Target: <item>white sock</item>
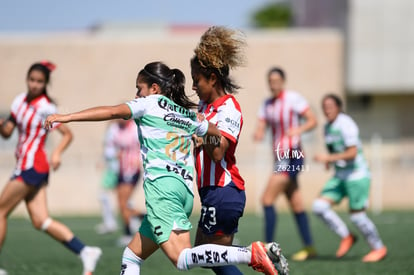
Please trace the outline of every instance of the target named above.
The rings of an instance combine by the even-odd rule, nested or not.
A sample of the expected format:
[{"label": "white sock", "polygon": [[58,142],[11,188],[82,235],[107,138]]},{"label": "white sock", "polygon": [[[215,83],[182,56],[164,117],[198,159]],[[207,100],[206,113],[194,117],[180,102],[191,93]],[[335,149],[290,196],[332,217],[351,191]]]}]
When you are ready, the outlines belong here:
[{"label": "white sock", "polygon": [[325,200],[317,199],[313,204],[313,212],[318,216],[327,224],[329,228],[342,238],[344,238],[350,235],[350,233],[346,225],[343,221],[337,214],[337,213],[330,208],[330,204],[326,201]]},{"label": "white sock", "polygon": [[108,227],[115,227],[117,223],[115,217],[113,210],[111,205],[109,192],[103,191],[100,195],[100,200],[102,209],[102,213],[103,223]]},{"label": "white sock", "polygon": [[373,250],[374,249],[379,249],[383,247],[384,246],[374,223],[368,217],[365,212],[357,212],[359,213],[355,213],[351,214],[350,218],[351,220],[364,236],[367,241]]},{"label": "white sock", "polygon": [[178,270],[186,270],[190,269],[194,267],[208,267],[228,265],[237,264],[249,264],[251,260],[251,252],[244,247],[225,246],[221,245],[208,244],[202,245],[191,248],[184,249],[180,254],[178,259],[177,266]]},{"label": "white sock", "polygon": [[132,250],[127,247],[126,247],[123,254],[122,259],[121,271],[120,275],[139,275],[140,273],[140,265],[142,264],[143,260],[135,254]]}]

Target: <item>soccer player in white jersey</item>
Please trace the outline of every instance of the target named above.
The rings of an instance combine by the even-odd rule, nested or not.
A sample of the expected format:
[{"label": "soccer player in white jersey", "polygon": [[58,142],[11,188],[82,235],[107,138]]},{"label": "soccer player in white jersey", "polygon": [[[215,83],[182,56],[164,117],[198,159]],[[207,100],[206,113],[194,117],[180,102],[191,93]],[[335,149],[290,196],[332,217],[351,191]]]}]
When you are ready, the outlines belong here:
[{"label": "soccer player in white jersey", "polygon": [[[124,235],[119,239],[118,244],[124,246],[129,243],[133,235],[139,227],[143,214],[132,207],[129,201],[138,182],[141,172],[141,158],[136,156],[140,156],[140,145],[137,141],[138,137],[136,124],[131,120],[127,120],[119,119],[107,128],[105,140],[105,158],[108,163],[106,175],[104,183],[112,184],[116,191],[119,208],[124,226]],[[114,218],[110,218],[112,211],[106,204],[104,199],[102,205],[106,212],[103,216],[109,220],[107,226],[104,222],[105,227],[100,227],[102,233],[117,226]]]},{"label": "soccer player in white jersey", "polygon": [[[268,79],[270,90],[272,94],[270,98],[266,100],[259,110],[257,125],[254,135],[254,141],[262,141],[267,127],[271,128],[274,160],[274,169],[263,192],[261,200],[263,206],[265,222],[265,241],[273,240],[277,220],[277,213],[274,206],[274,202],[281,193],[285,194],[289,202],[289,205],[293,212],[304,246],[304,248],[292,256],[292,260],[303,261],[316,256],[316,252],[313,246],[313,242],[310,231],[308,219],[305,210],[302,195],[299,188],[298,179],[298,175],[301,171],[305,170],[303,152],[300,140],[300,135],[314,128],[317,124],[315,116],[305,98],[296,91],[288,90],[284,87],[286,78],[284,70],[278,67],[272,67],[268,73]],[[303,123],[299,123],[301,119],[305,119]]]},{"label": "soccer player in white jersey", "polygon": [[191,248],[190,233],[191,224],[189,220],[193,204],[193,178],[194,160],[190,151],[192,134],[203,136],[207,134],[220,138],[221,134],[215,126],[199,116],[189,109],[196,106],[187,98],[184,90],[185,82],[184,74],[179,69],[172,69],[160,62],[154,62],[146,65],[138,74],[136,85],[138,90],[136,99],[120,105],[91,108],[80,112],[64,115],[53,115],[48,117],[45,122],[45,128],[50,128],[54,122],[87,121],[100,121],[118,118],[129,119],[134,119],[138,127],[138,132],[144,169],[144,188],[147,213],[138,232],[123,253],[121,275],[135,275],[140,274],[140,267],[144,260],[154,253],[160,247],[174,265],[180,270],[187,270],[196,266],[209,267],[241,263],[254,265],[267,274],[278,274],[268,267],[274,263],[282,271],[288,270],[280,254],[280,249],[276,243],[270,243],[265,246],[235,247],[208,244]]},{"label": "soccer player in white jersey", "polygon": [[359,138],[359,131],[358,127],[352,118],[346,114],[342,112],[342,102],[340,98],[333,94],[328,94],[323,98],[322,107],[327,120],[324,130],[326,146],[329,152],[328,154],[319,154],[315,156],[315,160],[326,165],[327,168],[333,165],[335,171],[334,175],[325,185],[321,193],[319,198],[314,201],[313,208],[313,212],[325,222],[341,239],[339,247],[336,253],[337,258],[344,257],[354,244],[356,240],[355,235],[351,233],[343,221],[331,208],[331,206],[340,202],[344,197],[348,197],[349,201],[350,218],[352,222],[362,234],[372,249],[371,252],[362,258],[362,262],[377,262],[383,259],[387,254],[387,249],[384,245],[375,226],[365,212],[368,205],[370,182],[370,173],[365,159],[362,152],[361,142]]},{"label": "soccer player in white jersey", "polygon": [[[47,205],[46,191],[49,173],[49,163],[44,147],[45,142],[48,132],[42,127],[43,121],[47,116],[56,112],[56,106],[47,94],[47,86],[49,82],[51,72],[56,67],[51,62],[43,61],[32,65],[28,71],[26,80],[28,89],[28,93],[22,93],[15,98],[11,106],[11,114],[7,120],[0,119],[0,134],[5,138],[10,137],[14,129],[18,129],[18,142],[16,150],[17,163],[11,179],[4,188],[0,196],[0,248],[2,247],[6,236],[7,222],[7,217],[20,202],[24,200],[34,227],[45,232],[55,239],[61,242],[69,249],[81,257],[83,264],[83,274],[92,274],[102,251],[98,248],[85,246],[72,232],[69,228],[49,216]],[[62,139],[51,155],[51,165],[54,170],[58,169],[61,163],[61,155],[70,143],[72,139],[72,134],[69,128],[64,125],[56,124],[54,128],[62,135]]]}]

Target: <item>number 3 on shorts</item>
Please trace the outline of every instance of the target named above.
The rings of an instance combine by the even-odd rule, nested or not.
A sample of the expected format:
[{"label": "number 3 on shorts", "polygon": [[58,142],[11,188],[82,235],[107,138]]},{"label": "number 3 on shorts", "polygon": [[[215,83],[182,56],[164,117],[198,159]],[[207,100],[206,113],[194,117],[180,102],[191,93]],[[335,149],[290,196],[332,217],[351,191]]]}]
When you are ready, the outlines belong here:
[{"label": "number 3 on shorts", "polygon": [[210,207],[202,206],[201,211],[201,221],[203,224],[206,217],[206,215],[208,219],[208,223],[211,225],[216,225],[216,211],[215,207]]}]

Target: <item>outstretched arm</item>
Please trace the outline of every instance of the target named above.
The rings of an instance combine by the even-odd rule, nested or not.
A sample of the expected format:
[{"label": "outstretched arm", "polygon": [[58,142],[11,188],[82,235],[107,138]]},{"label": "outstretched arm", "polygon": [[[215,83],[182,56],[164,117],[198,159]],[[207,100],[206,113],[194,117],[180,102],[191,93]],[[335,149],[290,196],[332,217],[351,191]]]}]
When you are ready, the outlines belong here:
[{"label": "outstretched arm", "polygon": [[68,123],[74,121],[101,121],[121,118],[126,119],[130,118],[132,114],[130,108],[125,104],[121,104],[114,106],[107,106],[95,107],[84,110],[79,112],[67,114],[61,115],[63,114],[54,114],[47,117],[44,124],[44,129],[50,129],[54,122]]}]

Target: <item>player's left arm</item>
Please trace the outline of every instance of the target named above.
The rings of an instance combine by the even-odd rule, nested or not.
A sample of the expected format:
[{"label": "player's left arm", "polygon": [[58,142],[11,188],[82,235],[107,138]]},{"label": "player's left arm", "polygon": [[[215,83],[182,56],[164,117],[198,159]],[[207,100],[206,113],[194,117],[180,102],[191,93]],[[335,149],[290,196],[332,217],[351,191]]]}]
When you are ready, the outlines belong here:
[{"label": "player's left arm", "polygon": [[213,142],[217,139],[207,139],[207,143],[203,145],[204,149],[212,160],[216,162],[220,161],[224,158],[227,151],[231,143],[237,143],[238,137],[241,130],[242,118],[241,112],[235,108],[231,108],[227,108],[219,109],[217,116],[217,127],[220,131],[222,135],[219,142]]},{"label": "player's left arm", "polygon": [[290,130],[286,133],[290,136],[297,136],[302,134],[315,128],[317,124],[317,120],[315,115],[313,111],[311,109],[307,101],[301,94],[295,92],[290,96],[292,96],[294,101],[293,110],[305,120],[306,121],[299,126],[294,128],[288,129]]},{"label": "player's left arm", "polygon": [[317,120],[315,115],[313,111],[309,108],[308,109],[304,111],[301,115],[305,120],[304,124],[303,122],[299,127],[289,129],[288,134],[290,136],[295,136],[300,135],[315,128],[317,125]]},{"label": "player's left arm", "polygon": [[203,144],[203,148],[207,153],[211,159],[215,162],[221,161],[224,157],[229,146],[229,141],[226,137],[222,136],[221,137],[218,142],[212,142],[208,140],[209,142]]},{"label": "player's left arm", "polygon": [[48,129],[52,128],[53,123],[57,122],[66,123],[74,121],[100,121],[123,118],[121,119],[127,119],[131,118],[132,114],[131,110],[126,103],[114,106],[103,106],[90,108],[82,111],[68,114],[54,114],[47,117],[44,123],[44,128]]},{"label": "player's left arm", "polygon": [[51,165],[53,169],[53,170],[57,170],[59,167],[61,163],[61,155],[66,149],[69,145],[71,142],[73,138],[72,132],[71,131],[66,125],[60,124],[57,128],[57,129],[62,136],[60,143],[57,146],[52,153],[51,158]]},{"label": "player's left arm", "polygon": [[341,160],[352,160],[356,158],[358,151],[357,146],[351,146],[346,148],[344,152],[328,154],[319,154],[314,157],[315,161],[325,163],[335,162]]},{"label": "player's left arm", "polygon": [[328,154],[321,154],[314,157],[316,161],[328,163],[335,162],[339,160],[346,160],[346,161],[355,159],[358,153],[358,148],[357,146],[359,142],[359,129],[355,122],[351,119],[347,119],[349,120],[344,121],[340,128],[340,129],[346,148],[343,152],[340,152]]}]

